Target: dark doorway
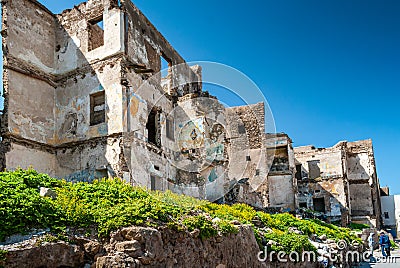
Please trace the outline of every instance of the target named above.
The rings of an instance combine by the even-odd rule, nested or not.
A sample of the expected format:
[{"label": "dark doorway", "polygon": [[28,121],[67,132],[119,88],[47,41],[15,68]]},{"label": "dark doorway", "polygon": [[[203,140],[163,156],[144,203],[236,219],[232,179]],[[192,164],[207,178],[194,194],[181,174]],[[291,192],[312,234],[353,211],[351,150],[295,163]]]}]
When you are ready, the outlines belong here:
[{"label": "dark doorway", "polygon": [[148,142],[159,147],[161,147],[161,138],[159,118],[159,114],[158,110],[153,108],[150,113],[148,117],[148,121],[147,122],[146,127],[148,131]]},{"label": "dark doorway", "polygon": [[323,197],[321,198],[313,198],[314,211],[325,213],[325,201]]},{"label": "dark doorway", "polygon": [[302,178],[302,166],[303,165],[299,164],[297,165],[296,166],[296,172],[295,176],[297,180],[301,180]]}]

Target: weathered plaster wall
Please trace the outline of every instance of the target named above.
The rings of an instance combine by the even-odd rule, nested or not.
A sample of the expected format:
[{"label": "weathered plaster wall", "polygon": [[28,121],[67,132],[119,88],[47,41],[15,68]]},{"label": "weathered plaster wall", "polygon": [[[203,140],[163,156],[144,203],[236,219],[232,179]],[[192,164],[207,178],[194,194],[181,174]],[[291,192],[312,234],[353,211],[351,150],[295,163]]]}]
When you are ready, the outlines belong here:
[{"label": "weathered plaster wall", "polygon": [[[41,77],[40,75],[44,72],[52,73],[53,69],[54,51],[55,25],[54,17],[43,7],[35,1],[22,0],[20,1],[9,1],[2,4],[3,20],[3,29],[2,33],[3,39],[4,80],[5,114],[3,118],[3,126],[8,129],[2,129],[12,135],[44,143],[54,135],[54,89],[49,79],[50,75]],[[8,107],[13,108],[7,113]],[[27,42],[28,39],[36,42]]]},{"label": "weathered plaster wall", "polygon": [[13,108],[8,111],[8,130],[10,134],[37,142],[46,143],[54,137],[54,95],[55,91],[54,88],[45,82],[25,75],[15,71],[9,70],[8,75],[9,87],[7,96],[8,106]]},{"label": "weathered plaster wall", "polygon": [[294,198],[295,196],[293,186],[293,175],[277,175],[268,177],[269,191],[269,207],[278,207],[289,208],[293,210],[295,206],[295,202]]},{"label": "weathered plaster wall", "polygon": [[[3,31],[2,35],[6,36],[4,46],[3,52],[6,58],[11,58],[15,59],[47,73],[52,73],[54,70],[54,51],[55,29],[56,23],[53,15],[44,7],[36,1],[32,0],[10,0],[1,4],[6,18],[3,22]],[[33,40],[28,43],[27,40]]]},{"label": "weathered plaster wall", "polygon": [[[80,75],[68,79],[59,86],[56,90],[56,116],[57,120],[54,144],[58,144],[89,139],[95,137],[104,136],[123,132],[123,96],[122,87],[120,83],[121,76],[120,69],[120,62],[116,60],[113,61],[106,61],[92,65],[92,69]],[[105,104],[106,115],[105,122],[97,125],[90,126],[90,94],[105,90]]]},{"label": "weathered plaster wall", "polygon": [[342,214],[342,210],[347,206],[346,198],[345,184],[342,179],[332,179],[319,182],[298,182],[298,203],[307,203],[307,207],[313,210],[316,208],[314,208],[313,199],[316,198],[324,198],[325,205],[326,215],[330,217],[338,217]]},{"label": "weathered plaster wall", "polygon": [[67,147],[58,149],[56,154],[57,160],[60,166],[56,176],[71,181],[90,181],[104,177],[119,177],[124,178],[124,170],[124,164],[125,164],[123,156],[122,137],[117,135],[116,137],[100,138],[91,140],[89,143],[84,143],[71,147]]},{"label": "weathered plaster wall", "polygon": [[201,88],[200,81],[198,81],[198,77],[169,43],[133,3],[129,0],[122,0],[121,4],[126,16],[125,25],[126,55],[127,59],[137,71],[147,76],[155,75],[152,80],[154,80],[154,84],[161,84],[161,77],[159,73],[161,66],[161,56],[168,62],[170,66],[167,79],[163,81],[164,86],[162,87],[170,96],[183,96],[188,93],[201,93]]},{"label": "weathered plaster wall", "polygon": [[295,209],[296,196],[297,188],[295,178],[294,180],[295,168],[294,164],[295,162],[291,139],[286,134],[281,133],[277,134],[265,134],[265,144],[267,156],[267,164],[270,168],[268,174],[268,206],[271,207],[288,209],[293,210]]},{"label": "weathered plaster wall", "polygon": [[54,153],[33,147],[27,147],[26,144],[22,145],[17,143],[11,143],[11,149],[6,155],[6,166],[9,167],[17,168],[19,167],[25,169],[32,167],[39,172],[42,172],[50,175],[51,176],[56,176],[57,172],[57,160]]},{"label": "weathered plaster wall", "polygon": [[353,217],[353,221],[367,222],[371,222],[375,225],[379,226],[381,223],[381,208],[380,199],[379,182],[377,178],[373,148],[371,140],[362,140],[364,141],[350,142],[347,143],[347,169],[350,187],[351,211]]},{"label": "weathered plaster wall", "polygon": [[[123,12],[119,9],[117,1],[111,0],[99,1],[101,0],[94,0],[79,4],[70,10],[66,10],[61,14],[57,16],[58,26],[56,34],[56,65],[58,74],[64,74],[86,66],[90,63],[111,57],[123,53],[125,48],[124,31],[124,17]],[[97,36],[103,32],[103,45],[91,50],[90,42],[92,37],[90,33],[92,28],[92,23],[98,20],[103,20],[103,29],[97,28]]]},{"label": "weathered plaster wall", "polygon": [[[153,81],[146,80],[140,73],[136,73],[134,68],[130,68],[130,61],[123,61],[122,67],[124,83],[122,101],[122,121],[124,154],[133,183],[152,188],[151,182],[152,178],[155,182],[154,188],[158,190],[164,190],[168,189],[168,181],[171,181],[176,175],[174,168],[169,160],[173,158],[173,152],[174,137],[167,137],[166,123],[167,117],[173,117],[173,106],[172,102],[163,92],[160,85],[153,82],[154,78],[148,78]],[[153,109],[158,111],[158,129],[160,142],[159,146],[149,143],[148,137],[150,133],[146,127],[149,119],[149,115]]]},{"label": "weathered plaster wall", "polygon": [[[381,198],[382,212],[382,216],[383,226],[385,227],[389,227],[389,228],[393,226],[396,227],[397,222],[396,221],[396,211],[394,199],[394,195],[389,195],[391,196],[382,196]],[[385,218],[385,213],[387,213],[388,217],[389,218]]]},{"label": "weathered plaster wall", "polygon": [[[302,164],[302,171],[305,172],[305,176],[310,179],[322,178],[326,178],[343,177],[344,173],[342,161],[343,156],[342,145],[338,144],[331,148],[317,148],[307,152],[300,151],[304,148],[294,148],[296,161]],[[310,176],[309,166],[314,164],[315,169],[319,171],[320,175],[316,177]],[[314,162],[310,164],[309,162]]]},{"label": "weathered plaster wall", "polygon": [[[118,6],[118,1],[107,1],[93,0],[79,5],[56,16],[34,0],[2,2],[3,18],[3,30],[5,98],[5,110],[2,122],[2,134],[4,138],[2,149],[6,160],[2,160],[4,165],[11,169],[20,166],[25,166],[30,162],[40,171],[73,178],[76,174],[94,170],[105,161],[99,159],[109,152],[103,148],[96,150],[94,144],[90,145],[90,139],[121,133],[123,113],[122,102],[123,98],[121,82],[120,58],[124,49],[123,22],[123,14]],[[106,99],[106,122],[90,127],[89,94],[105,89]],[[89,35],[90,21],[104,19],[104,46],[89,51]],[[69,157],[56,156],[58,149],[72,150]],[[39,163],[32,155],[54,160]],[[100,38],[103,31],[97,26],[97,38]],[[78,141],[86,142],[89,144],[73,144]],[[93,154],[89,152],[89,147],[93,145]],[[85,159],[84,155],[90,155],[93,159]],[[27,147],[26,153],[22,149],[21,144]],[[119,157],[118,151],[113,157]],[[113,166],[113,160],[107,164]],[[110,170],[121,169],[114,167]]]},{"label": "weathered plaster wall", "polygon": [[[31,165],[40,171],[55,174],[55,158],[52,150],[40,144],[46,144],[48,140],[54,137],[54,89],[55,83],[53,82],[55,25],[54,16],[44,7],[36,1],[20,0],[22,1],[2,1],[2,30],[3,62],[4,66],[3,81],[4,110],[1,120],[1,133],[2,137],[1,148],[1,167],[11,169],[19,167],[27,167]],[[21,150],[25,145],[26,151]],[[34,42],[27,42],[27,40],[34,40]],[[32,143],[27,143],[28,139]]]},{"label": "weathered plaster wall", "polygon": [[230,146],[228,148],[230,159],[228,172],[229,172],[230,181],[238,181],[231,190],[225,197],[226,201],[230,203],[237,202],[242,202],[261,207],[276,207],[293,210],[295,209],[296,191],[296,182],[294,179],[294,155],[290,138],[285,134],[264,134],[264,107],[260,102],[259,104],[242,107],[227,108],[227,125],[229,141]]},{"label": "weathered plaster wall", "polygon": [[229,141],[228,152],[230,161],[229,163],[228,176],[233,180],[239,181],[244,178],[255,179],[259,181],[264,181],[265,177],[268,173],[268,170],[260,170],[258,177],[260,178],[255,178],[257,169],[268,168],[262,163],[267,160],[263,158],[265,154],[263,147],[264,131],[264,104],[262,103],[252,105],[227,108],[226,111],[227,133],[227,137]]},{"label": "weathered plaster wall", "polygon": [[346,217],[348,209],[350,209],[348,193],[349,192],[345,165],[345,143],[341,142],[330,148],[316,148],[309,146],[300,147],[294,149],[296,161],[296,165],[301,165],[301,180],[297,180],[298,188],[298,205],[304,204],[311,209],[316,210],[316,200],[323,198],[325,213],[332,221],[341,220],[343,224],[347,224],[348,218]]}]

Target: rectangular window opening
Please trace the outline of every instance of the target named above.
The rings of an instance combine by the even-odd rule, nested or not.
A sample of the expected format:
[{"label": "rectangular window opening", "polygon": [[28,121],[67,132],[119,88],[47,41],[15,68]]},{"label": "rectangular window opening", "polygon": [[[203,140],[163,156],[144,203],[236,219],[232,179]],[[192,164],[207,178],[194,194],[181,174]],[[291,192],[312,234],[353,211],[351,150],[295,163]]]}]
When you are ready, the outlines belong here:
[{"label": "rectangular window opening", "polygon": [[251,157],[250,156],[246,156],[246,161],[251,161]]},{"label": "rectangular window opening", "polygon": [[299,205],[300,208],[307,208],[307,203],[305,202],[300,202]]},{"label": "rectangular window opening", "polygon": [[297,164],[296,167],[296,172],[295,176],[297,180],[301,180],[302,178],[302,166],[301,164]]},{"label": "rectangular window opening", "polygon": [[160,56],[161,62],[161,77],[165,78],[166,77],[167,77],[170,71],[171,66],[172,68],[172,63],[163,53],[161,57]]},{"label": "rectangular window opening", "polygon": [[91,126],[106,122],[105,121],[105,111],[106,113],[105,104],[105,91],[101,91],[90,95],[90,124]]},{"label": "rectangular window opening", "polygon": [[153,108],[149,114],[148,116],[148,120],[146,126],[146,128],[148,132],[147,141],[152,144],[160,148],[161,148],[161,141],[160,116],[161,110],[160,112],[157,108]]},{"label": "rectangular window opening", "polygon": [[88,45],[88,52],[104,45],[104,27],[103,17],[99,18],[88,22],[88,27],[89,31],[88,36],[89,40]]},{"label": "rectangular window opening", "polygon": [[385,219],[389,219],[389,213],[388,212],[384,212],[384,215]]},{"label": "rectangular window opening", "polygon": [[311,180],[319,178],[321,175],[321,171],[319,165],[320,164],[320,160],[311,160],[313,161],[308,161],[309,175],[309,177]]},{"label": "rectangular window opening", "polygon": [[322,198],[313,198],[314,211],[325,213],[325,200],[322,196]]}]

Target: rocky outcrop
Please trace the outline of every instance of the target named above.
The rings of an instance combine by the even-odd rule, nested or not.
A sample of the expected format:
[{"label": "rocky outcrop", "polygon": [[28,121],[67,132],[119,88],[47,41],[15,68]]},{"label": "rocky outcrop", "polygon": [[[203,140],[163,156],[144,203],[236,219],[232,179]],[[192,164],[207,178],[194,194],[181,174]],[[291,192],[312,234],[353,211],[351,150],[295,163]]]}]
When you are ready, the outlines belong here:
[{"label": "rocky outcrop", "polygon": [[267,267],[266,265],[258,261],[257,256],[259,249],[251,226],[240,226],[239,234],[233,234],[206,239],[200,239],[197,232],[177,232],[166,228],[161,230],[139,227],[133,227],[125,228],[111,235],[110,243],[106,247],[107,255],[98,258],[96,262],[96,268],[127,267],[141,267],[149,265],[151,267],[250,267]]},{"label": "rocky outcrop", "polygon": [[152,228],[135,226],[124,228],[112,233],[109,240],[101,242],[80,237],[72,238],[73,244],[62,242],[48,243],[38,243],[41,238],[24,243],[25,247],[9,245],[5,263],[0,264],[6,267],[56,268],[63,267],[105,268],[124,267],[136,268],[143,267],[211,267],[224,268],[261,267],[268,268],[281,267],[285,268],[320,267],[318,263],[272,263],[259,261],[257,257],[259,250],[252,227],[248,225],[238,226],[239,230],[238,234],[231,234],[204,239],[198,238],[199,232],[195,230],[194,232],[183,231],[179,232],[162,226],[157,229]]},{"label": "rocky outcrop", "polygon": [[[61,267],[81,267],[84,263],[84,252],[77,245],[73,245],[63,242],[59,242],[55,243],[46,243],[40,246],[27,248],[16,249],[8,252],[6,261],[3,266],[9,268],[32,267],[46,267],[50,268]],[[1,268],[1,262],[0,265]]]},{"label": "rocky outcrop", "polygon": [[2,248],[8,250],[6,261],[0,264],[6,267],[45,267],[49,268],[64,267],[94,267],[98,268],[119,267],[247,267],[267,267],[264,263],[258,262],[257,255],[259,249],[251,226],[239,226],[239,233],[205,239],[198,238],[199,231],[187,232],[179,232],[165,227],[153,228],[133,226],[121,229],[111,234],[110,239],[101,243],[97,241],[79,237],[72,237],[73,245],[62,241],[50,243],[48,242],[38,243],[45,238],[36,237],[20,243],[16,246],[10,245]]}]

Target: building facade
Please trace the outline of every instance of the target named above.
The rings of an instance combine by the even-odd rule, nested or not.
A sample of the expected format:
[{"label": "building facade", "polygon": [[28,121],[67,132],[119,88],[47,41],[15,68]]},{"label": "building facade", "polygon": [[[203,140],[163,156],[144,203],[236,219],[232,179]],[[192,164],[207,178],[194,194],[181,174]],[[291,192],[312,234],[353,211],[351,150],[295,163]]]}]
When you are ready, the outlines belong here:
[{"label": "building facade", "polygon": [[[8,169],[33,167],[39,171],[71,181],[91,181],[98,178],[117,176],[134,185],[140,185],[156,190],[168,190],[214,201],[222,197],[239,181],[247,176],[250,180],[265,181],[267,174],[264,156],[258,155],[264,151],[264,104],[260,103],[228,110],[214,97],[202,90],[202,71],[200,66],[189,66],[185,61],[130,0],[92,0],[55,15],[35,0],[10,0],[2,3],[3,21],[2,41],[4,50],[4,109],[1,121],[1,131],[2,141],[0,153],[1,166]],[[165,73],[161,72],[163,63],[168,67]]]},{"label": "building facade", "polygon": [[333,220],[368,222],[377,226],[380,217],[379,194],[371,141],[349,143],[343,142],[331,148],[319,149],[308,147],[293,148],[291,139],[285,134],[265,134],[265,104],[259,103],[245,106],[226,108],[203,88],[201,67],[189,65],[130,0],[90,0],[56,15],[35,0],[10,0],[2,2],[2,24],[4,108],[1,120],[0,166],[4,169],[27,168],[31,166],[41,172],[71,181],[90,181],[100,178],[117,176],[134,185],[140,185],[155,190],[169,190],[199,198],[228,203],[243,202],[261,208],[274,208],[281,211],[293,211],[297,208],[304,207],[326,213]]},{"label": "building facade", "polygon": [[399,229],[400,225],[400,195],[384,195],[386,196],[381,196],[381,204],[382,212],[383,228],[389,232],[394,236],[392,237],[399,237],[400,231]]}]

